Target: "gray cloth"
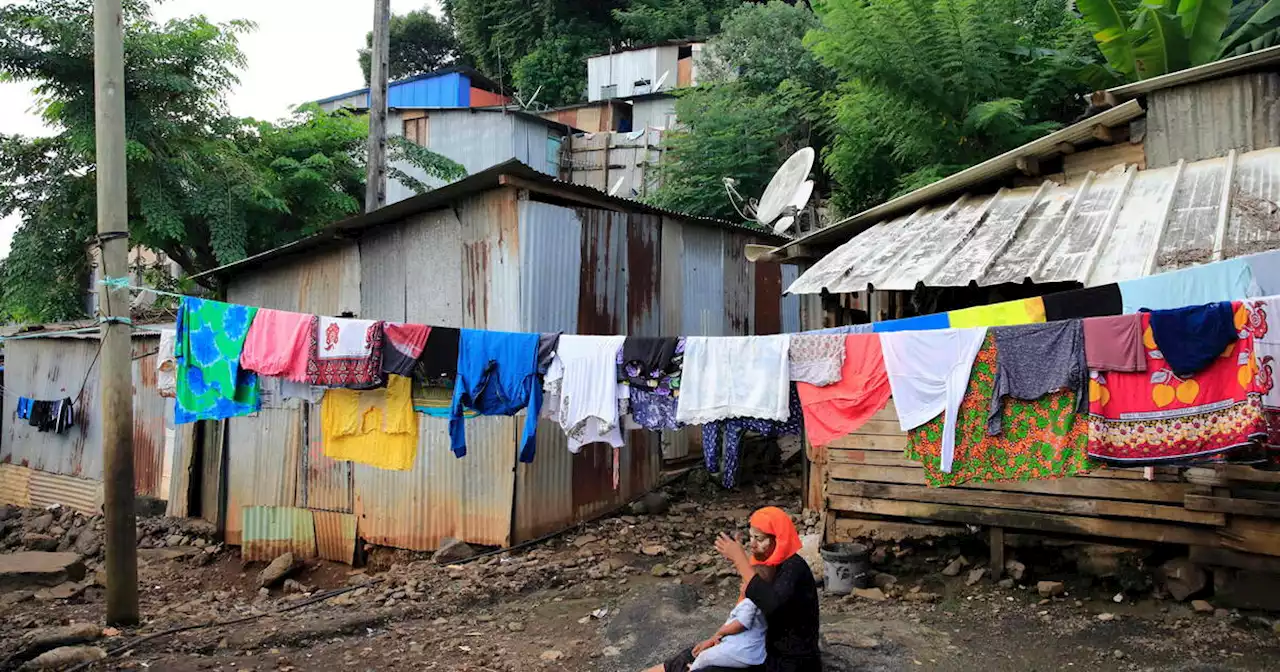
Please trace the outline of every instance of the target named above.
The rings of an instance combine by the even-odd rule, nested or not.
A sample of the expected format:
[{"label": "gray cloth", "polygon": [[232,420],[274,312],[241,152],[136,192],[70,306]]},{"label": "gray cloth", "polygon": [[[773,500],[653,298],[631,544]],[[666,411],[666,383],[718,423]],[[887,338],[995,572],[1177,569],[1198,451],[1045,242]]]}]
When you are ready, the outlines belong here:
[{"label": "gray cloth", "polygon": [[988,421],[988,434],[997,436],[1002,430],[1002,411],[1003,397],[1007,396],[1024,401],[1033,401],[1058,390],[1067,389],[1077,392],[1077,412],[1084,413],[1088,411],[1087,385],[1089,378],[1085,355],[1083,325],[1080,320],[1066,320],[1056,322],[992,328],[997,349],[994,391]]},{"label": "gray cloth", "polygon": [[840,335],[863,334],[873,333],[873,325],[869,323],[841,326],[800,332],[805,335]]},{"label": "gray cloth", "polygon": [[1271,296],[1280,294],[1280,250],[1245,256],[1244,260],[1248,263],[1253,275],[1253,285],[1251,295],[1257,297]]},{"label": "gray cloth", "polygon": [[543,333],[539,335],[537,354],[536,366],[538,374],[543,375],[547,373],[554,358],[561,332],[555,333]]}]

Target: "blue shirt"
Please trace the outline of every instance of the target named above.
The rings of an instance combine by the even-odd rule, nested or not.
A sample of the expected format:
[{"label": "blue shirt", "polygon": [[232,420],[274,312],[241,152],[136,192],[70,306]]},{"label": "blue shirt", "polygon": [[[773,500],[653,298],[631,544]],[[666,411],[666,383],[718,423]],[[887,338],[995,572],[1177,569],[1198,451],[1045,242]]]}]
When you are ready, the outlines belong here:
[{"label": "blue shirt", "polygon": [[1244,259],[1237,258],[1126,281],[1119,282],[1125,314],[1138,312],[1142,309],[1155,310],[1165,310],[1249,298],[1254,286],[1254,275],[1250,264]]},{"label": "blue shirt", "polygon": [[532,462],[535,449],[534,439],[542,402],[542,389],[537,376],[537,357],[539,333],[508,333],[463,329],[460,334],[457,373],[450,411],[449,431],[452,451],[460,458],[466,454],[464,411],[470,409],[482,415],[513,415],[521,409],[528,409],[520,450],[520,462]]},{"label": "blue shirt", "polygon": [[877,322],[873,322],[873,333],[884,333],[904,331],[919,331],[951,328],[949,314],[944,312],[906,318]]}]

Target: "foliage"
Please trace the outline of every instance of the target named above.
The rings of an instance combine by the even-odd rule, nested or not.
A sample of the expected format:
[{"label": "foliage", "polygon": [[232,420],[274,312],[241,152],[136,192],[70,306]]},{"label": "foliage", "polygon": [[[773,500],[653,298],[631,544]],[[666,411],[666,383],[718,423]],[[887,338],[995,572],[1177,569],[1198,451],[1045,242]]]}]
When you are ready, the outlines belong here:
[{"label": "foliage", "polygon": [[[431,72],[456,62],[461,54],[461,48],[451,26],[438,19],[426,9],[390,17],[390,42],[388,46],[389,79],[396,80]],[[371,79],[371,52],[373,36],[371,31],[366,37],[367,48],[359,50],[359,60],[366,84]]]},{"label": "foliage", "polygon": [[431,190],[430,186],[395,165],[402,162],[418,168],[430,176],[449,182],[455,181],[466,177],[467,173],[462,165],[442,155],[434,153],[402,136],[388,136],[388,178],[397,180],[420,195]]},{"label": "foliage", "polygon": [[1097,53],[1083,24],[1070,15],[1059,0],[828,0],[815,4],[824,24],[807,41],[821,62],[835,71],[842,83],[826,100],[833,125],[833,139],[823,163],[838,186],[834,198],[840,210],[856,211],[921,186],[1045,134],[1079,111],[1071,107],[1081,79],[1107,80],[1092,57]]},{"label": "foliage", "polygon": [[1228,57],[1241,55],[1280,44],[1280,0],[1236,0],[1232,5],[1229,17],[1229,21],[1221,47],[1221,57]]},{"label": "foliage", "polygon": [[[143,0],[125,0],[125,94],[129,228],[132,243],[160,251],[194,274],[289,242],[362,209],[367,122],[343,112],[326,115],[313,105],[276,124],[235,118],[225,111],[224,94],[235,82],[234,70],[244,65],[236,37],[252,27],[242,21],[216,25],[199,16],[156,24]],[[3,277],[3,308],[19,320],[48,321],[79,316],[88,273],[87,246],[96,224],[92,0],[46,0],[40,4],[0,6],[0,77],[33,83],[43,117],[55,134],[44,139],[0,135],[0,215],[19,211],[23,215]]]},{"label": "foliage", "polygon": [[803,46],[803,36],[819,24],[813,12],[775,0],[765,5],[744,5],[725,20],[721,33],[710,41],[703,64],[706,80],[699,87],[684,91],[675,107],[684,130],[668,133],[659,173],[663,184],[651,199],[661,206],[703,215],[737,217],[723,189],[722,178],[731,177],[738,181],[737,189],[744,195],[759,197],[776,168],[795,150],[813,143],[822,108],[819,104],[820,92],[831,85],[831,75]]},{"label": "foliage", "polygon": [[1223,33],[1229,22],[1232,0],[1079,0],[1078,6],[1086,20],[1093,26],[1099,46],[1111,66],[1131,81],[1157,76],[1214,60],[1219,57]]},{"label": "foliage", "polygon": [[703,38],[713,35],[719,31],[721,21],[742,4],[742,0],[632,0],[625,9],[614,10],[614,16],[625,38],[639,44],[645,44],[699,37]]},{"label": "foliage", "polygon": [[587,87],[586,61],[588,57],[600,52],[603,47],[598,39],[574,30],[565,30],[539,40],[532,51],[515,64],[512,82],[525,102],[536,101],[535,108],[555,107],[581,102]]}]

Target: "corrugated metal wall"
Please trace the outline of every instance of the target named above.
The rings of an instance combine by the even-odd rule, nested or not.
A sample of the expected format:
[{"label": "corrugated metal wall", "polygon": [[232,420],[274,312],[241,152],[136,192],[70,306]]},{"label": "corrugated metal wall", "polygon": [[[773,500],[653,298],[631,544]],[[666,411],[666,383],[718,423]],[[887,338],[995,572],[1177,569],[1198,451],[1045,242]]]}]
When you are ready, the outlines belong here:
[{"label": "corrugated metal wall", "polygon": [[632,109],[632,129],[651,128],[669,130],[675,128],[677,119],[675,98],[652,98],[634,101]]},{"label": "corrugated metal wall", "polygon": [[675,88],[678,82],[678,64],[679,46],[663,46],[594,57],[588,60],[588,100],[593,102],[607,98],[601,89],[615,84],[617,88],[612,98],[625,98],[637,95],[635,82],[648,79],[651,87],[657,85],[664,72],[669,73],[662,89]]},{"label": "corrugated metal wall", "polygon": [[725,267],[726,249],[724,232],[712,228],[683,226],[683,256],[681,260],[683,293],[682,298],[681,334],[691,336],[722,336],[733,335],[725,329],[729,320],[726,316],[729,298],[727,292]]},{"label": "corrugated metal wall", "polygon": [[1259,72],[1151,92],[1147,99],[1147,134],[1144,142],[1148,169],[1174,165],[1179,160],[1194,161],[1225,156],[1232,149],[1243,152],[1280,146],[1280,113],[1275,106],[1280,94],[1280,72]]},{"label": "corrugated metal wall", "polygon": [[388,91],[388,106],[392,108],[463,107],[470,106],[470,78],[460,73],[448,73],[440,76],[390,84]]},{"label": "corrugated metal wall", "polygon": [[301,409],[279,408],[264,408],[254,416],[238,417],[227,421],[227,435],[225,447],[226,499],[226,541],[232,544],[240,544],[243,506],[293,507],[297,498],[299,469],[304,443]]}]

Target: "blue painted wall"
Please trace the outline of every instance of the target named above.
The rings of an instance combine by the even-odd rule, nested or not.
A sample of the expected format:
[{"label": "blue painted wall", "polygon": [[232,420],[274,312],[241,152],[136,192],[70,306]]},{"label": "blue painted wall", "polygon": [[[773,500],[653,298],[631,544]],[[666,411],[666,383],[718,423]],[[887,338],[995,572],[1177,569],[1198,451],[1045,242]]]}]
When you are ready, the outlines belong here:
[{"label": "blue painted wall", "polygon": [[441,76],[390,84],[388,94],[388,107],[395,108],[466,107],[470,107],[470,78],[460,73],[448,73]]}]

